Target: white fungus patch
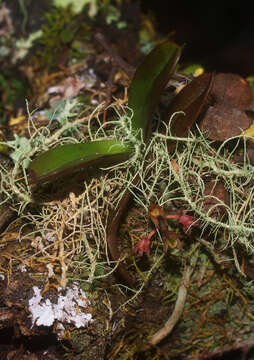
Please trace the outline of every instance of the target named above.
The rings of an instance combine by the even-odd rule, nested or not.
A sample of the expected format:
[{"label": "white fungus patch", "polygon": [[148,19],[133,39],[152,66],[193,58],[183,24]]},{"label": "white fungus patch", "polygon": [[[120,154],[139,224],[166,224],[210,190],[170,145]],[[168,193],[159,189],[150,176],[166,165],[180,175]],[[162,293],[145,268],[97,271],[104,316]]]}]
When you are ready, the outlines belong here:
[{"label": "white fungus patch", "polygon": [[93,322],[92,315],[84,310],[89,306],[90,302],[83,291],[75,284],[65,290],[65,295],[63,295],[63,288],[58,288],[58,296],[57,303],[52,303],[50,299],[43,299],[41,295],[41,290],[37,286],[33,286],[34,296],[29,299],[29,304],[28,308],[31,314],[32,322],[32,326],[51,326],[55,323],[57,324],[57,328],[64,330],[64,324],[71,323],[78,328],[82,327],[86,327],[89,323]]},{"label": "white fungus patch", "polygon": [[0,274],[0,280],[4,280],[5,279],[5,275],[4,274]]},{"label": "white fungus patch", "polygon": [[27,269],[25,265],[19,265],[18,268],[22,273],[25,272],[27,272]]}]

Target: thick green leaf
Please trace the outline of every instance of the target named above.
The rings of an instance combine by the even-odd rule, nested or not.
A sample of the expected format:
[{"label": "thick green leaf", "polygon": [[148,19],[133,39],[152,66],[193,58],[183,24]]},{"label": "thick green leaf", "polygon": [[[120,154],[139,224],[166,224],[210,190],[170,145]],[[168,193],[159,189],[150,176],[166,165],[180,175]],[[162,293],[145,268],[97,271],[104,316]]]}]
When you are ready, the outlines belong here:
[{"label": "thick green leaf", "polygon": [[[186,136],[188,132],[193,125],[197,119],[203,107],[207,102],[208,96],[212,87],[214,77],[214,73],[206,73],[196,78],[181,91],[173,100],[171,104],[169,109],[168,120],[171,120],[171,134],[178,137],[182,137]],[[180,112],[182,113],[175,114],[175,113]],[[174,113],[173,119],[171,118]]]},{"label": "thick green leaf", "polygon": [[133,110],[132,125],[134,130],[138,130],[142,129],[143,133],[143,137],[145,141],[148,139],[151,133],[151,123],[154,112],[162,92],[175,70],[176,65],[179,59],[181,52],[181,47],[170,41],[164,41],[152,50],[150,54],[146,56],[144,60],[137,69],[130,87],[128,106]]},{"label": "thick green leaf", "polygon": [[[158,102],[162,91],[174,71],[182,49],[177,45],[169,41],[165,41],[159,45],[149,54],[138,68],[135,74],[131,85],[129,99],[129,105],[132,109],[134,113],[132,121],[133,129],[138,130],[142,129],[145,141],[149,137],[151,130],[151,122],[155,107]],[[75,170],[94,166],[95,170],[102,166],[114,164],[131,155],[132,149],[123,145],[118,140],[105,140],[82,144],[64,145],[48,151],[40,155],[32,161],[29,167],[29,171],[31,182],[35,183],[49,181],[63,174],[70,174]]]},{"label": "thick green leaf", "polygon": [[79,170],[94,167],[95,171],[101,167],[108,166],[124,160],[130,156],[132,149],[123,145],[118,140],[113,139],[109,140],[94,141],[89,143],[69,144],[60,146],[45,152],[40,155],[32,161],[29,167],[30,182],[33,183],[43,182],[52,180],[61,175],[71,174],[75,170]]}]

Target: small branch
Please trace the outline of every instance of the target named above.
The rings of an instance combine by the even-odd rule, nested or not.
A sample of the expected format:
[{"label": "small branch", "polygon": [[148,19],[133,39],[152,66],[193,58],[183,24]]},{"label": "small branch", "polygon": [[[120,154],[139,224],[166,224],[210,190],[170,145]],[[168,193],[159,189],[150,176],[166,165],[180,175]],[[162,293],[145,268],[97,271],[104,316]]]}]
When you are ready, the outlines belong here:
[{"label": "small branch", "polygon": [[10,209],[5,210],[0,216],[0,232],[1,232],[12,222],[10,221],[14,220],[16,216],[17,218],[17,213],[13,210],[9,208]]},{"label": "small branch", "polygon": [[133,76],[135,72],[135,68],[129,64],[122,58],[118,55],[104,35],[100,33],[96,33],[94,37],[102,46],[109,54],[113,60],[117,63],[128,76],[131,79]]},{"label": "small branch", "polygon": [[198,255],[196,257],[193,264],[191,265],[186,267],[183,273],[181,284],[179,288],[178,295],[174,310],[172,314],[166,323],[163,328],[162,328],[152,336],[148,343],[153,346],[157,345],[160,341],[170,334],[176,324],[180,318],[183,312],[187,296],[187,291],[190,283],[190,279],[196,264],[197,259]]},{"label": "small branch", "polygon": [[[120,263],[121,255],[118,246],[118,230],[120,226],[120,222],[128,206],[131,199],[132,194],[128,188],[127,188],[116,209],[113,217],[111,221],[107,227],[107,245],[109,249],[112,259],[119,264],[117,268],[118,273],[123,280],[127,284],[131,287],[136,283],[136,279],[123,263]],[[136,185],[140,179],[138,173],[132,181],[132,185]]]},{"label": "small branch", "polygon": [[111,101],[112,90],[114,85],[114,77],[116,73],[116,69],[114,66],[111,70],[109,77],[107,81],[107,88],[106,93],[107,97],[106,99],[104,111],[103,116],[103,124],[107,123],[106,122],[107,108],[109,105]]}]

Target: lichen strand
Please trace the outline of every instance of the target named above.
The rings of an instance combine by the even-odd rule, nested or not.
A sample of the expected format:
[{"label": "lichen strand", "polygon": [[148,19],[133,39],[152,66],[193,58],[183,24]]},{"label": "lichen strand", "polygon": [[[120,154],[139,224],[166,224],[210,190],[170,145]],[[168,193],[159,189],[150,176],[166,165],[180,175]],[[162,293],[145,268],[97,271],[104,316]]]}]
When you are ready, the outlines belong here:
[{"label": "lichen strand", "polygon": [[[236,147],[232,151],[226,147],[227,142],[214,149],[201,132],[197,135],[190,134],[185,138],[173,138],[168,130],[165,136],[155,132],[142,157],[137,156],[131,168],[125,164],[106,172],[99,179],[81,183],[78,194],[75,186],[64,199],[42,201],[34,206],[21,160],[15,166],[14,171],[8,171],[2,167],[2,189],[6,198],[11,199],[13,207],[19,209],[21,225],[16,236],[22,241],[29,240],[31,245],[22,252],[10,255],[12,270],[18,265],[25,265],[28,269],[39,268],[42,274],[52,274],[63,287],[69,279],[84,280],[93,286],[98,278],[109,282],[108,274],[113,271],[109,265],[116,265],[109,262],[105,240],[107,220],[113,207],[117,204],[127,185],[134,195],[136,211],[132,218],[127,218],[127,226],[119,232],[119,239],[122,261],[128,257],[127,263],[132,265],[131,270],[138,277],[140,286],[133,290],[130,296],[123,298],[114,305],[114,312],[122,307],[128,322],[133,324],[133,306],[137,306],[134,321],[144,305],[142,298],[146,293],[146,284],[162,289],[171,307],[165,307],[159,323],[155,322],[149,328],[144,317],[142,325],[137,328],[138,334],[133,335],[133,325],[129,334],[124,334],[124,345],[120,348],[116,343],[116,358],[131,352],[133,356],[140,350],[140,342],[145,342],[160,328],[174,306],[182,279],[181,273],[185,265],[190,263],[197,248],[200,254],[188,289],[185,310],[170,338],[164,345],[172,357],[189,354],[189,358],[221,346],[228,345],[245,340],[253,320],[251,297],[253,286],[243,274],[251,275],[254,256],[253,232],[254,215],[252,205],[254,192],[253,171],[246,158],[242,165],[232,161]],[[165,247],[158,231],[153,237],[149,257],[144,261],[133,255],[132,249],[139,240],[153,229],[147,218],[150,203],[160,205],[169,216],[176,210],[197,220],[200,225],[188,234],[180,222],[168,222],[169,230],[178,234],[181,245],[173,248]],[[155,307],[160,307],[162,294],[158,292],[151,305],[153,310],[152,316],[156,319]],[[168,140],[178,141],[178,147],[173,154],[168,154]],[[138,173],[142,180],[132,187],[132,178]],[[107,286],[107,292],[114,297],[117,286]],[[42,140],[51,142],[55,143],[55,138],[47,137]],[[108,134],[102,129],[97,135],[104,137]],[[152,359],[152,353],[148,350],[146,359]],[[127,322],[119,323],[123,332]],[[241,136],[235,142],[241,143]],[[104,297],[106,289],[101,289]],[[123,336],[121,331],[116,333]]]}]

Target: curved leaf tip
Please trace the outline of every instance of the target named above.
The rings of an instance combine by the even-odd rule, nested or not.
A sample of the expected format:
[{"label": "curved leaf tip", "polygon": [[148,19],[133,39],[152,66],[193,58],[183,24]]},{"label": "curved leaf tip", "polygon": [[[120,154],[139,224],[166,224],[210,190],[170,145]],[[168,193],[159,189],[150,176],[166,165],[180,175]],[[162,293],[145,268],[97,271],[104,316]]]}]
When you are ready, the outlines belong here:
[{"label": "curved leaf tip", "polygon": [[148,139],[151,133],[151,122],[157,104],[158,104],[160,96],[163,90],[173,74],[181,54],[181,47],[173,42],[167,40],[163,42],[156,47],[146,56],[144,60],[137,69],[130,87],[128,105],[133,111],[132,125],[134,130],[142,129],[143,133],[143,137],[145,141]]}]

